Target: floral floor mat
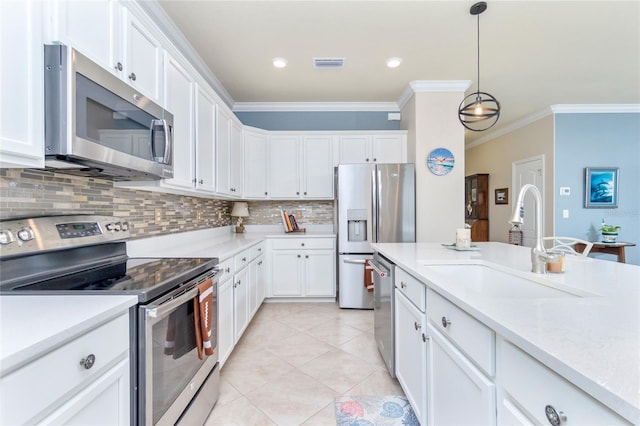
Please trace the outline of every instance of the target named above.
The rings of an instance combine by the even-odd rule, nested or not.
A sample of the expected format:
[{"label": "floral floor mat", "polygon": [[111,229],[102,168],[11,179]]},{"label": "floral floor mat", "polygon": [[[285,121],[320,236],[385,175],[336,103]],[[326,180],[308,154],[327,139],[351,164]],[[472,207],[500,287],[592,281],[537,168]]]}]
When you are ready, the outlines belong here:
[{"label": "floral floor mat", "polygon": [[335,399],[335,406],[336,422],[337,426],[418,426],[420,425],[410,404],[406,398],[401,396],[356,396],[354,397],[340,397]]}]

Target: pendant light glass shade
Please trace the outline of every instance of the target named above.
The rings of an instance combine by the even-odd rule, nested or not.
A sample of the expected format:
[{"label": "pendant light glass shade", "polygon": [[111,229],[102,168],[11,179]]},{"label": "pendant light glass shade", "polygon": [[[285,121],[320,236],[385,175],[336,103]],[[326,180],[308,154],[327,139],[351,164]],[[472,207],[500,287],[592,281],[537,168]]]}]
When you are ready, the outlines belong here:
[{"label": "pendant light glass shade", "polygon": [[498,120],[500,115],[501,107],[499,102],[495,97],[488,93],[480,91],[480,74],[479,70],[480,66],[479,31],[479,15],[487,9],[486,2],[478,2],[471,7],[470,14],[478,17],[477,23],[478,41],[478,59],[477,63],[478,75],[478,87],[477,91],[465,97],[461,103],[458,110],[458,116],[461,123],[465,128],[474,131],[484,131],[494,126]]}]

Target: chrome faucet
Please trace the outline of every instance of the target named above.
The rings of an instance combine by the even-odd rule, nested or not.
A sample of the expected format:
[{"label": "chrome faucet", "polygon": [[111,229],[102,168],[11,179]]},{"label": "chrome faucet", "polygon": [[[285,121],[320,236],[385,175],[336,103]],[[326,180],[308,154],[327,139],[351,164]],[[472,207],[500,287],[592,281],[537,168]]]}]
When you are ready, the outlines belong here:
[{"label": "chrome faucet", "polygon": [[536,243],[531,252],[532,272],[542,274],[546,274],[546,263],[551,258],[547,253],[544,247],[543,242],[542,217],[542,199],[541,194],[537,187],[531,184],[525,184],[521,189],[514,207],[513,213],[510,222],[513,225],[521,225],[523,222],[523,203],[526,192],[530,190],[535,200],[535,217],[536,239]]}]

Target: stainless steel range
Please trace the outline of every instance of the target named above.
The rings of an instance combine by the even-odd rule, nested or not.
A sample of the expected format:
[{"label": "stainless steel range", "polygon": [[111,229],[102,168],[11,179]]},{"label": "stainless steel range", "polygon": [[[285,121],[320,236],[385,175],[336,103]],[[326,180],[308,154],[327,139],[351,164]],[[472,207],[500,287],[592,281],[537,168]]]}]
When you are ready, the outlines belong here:
[{"label": "stainless steel range", "polygon": [[[126,252],[126,240],[130,237],[128,221],[108,216],[57,216],[1,221],[0,226],[0,294],[45,294],[58,295],[82,293],[99,295],[110,294],[132,294],[138,296],[138,305],[130,310],[132,407],[131,423],[140,425],[189,424],[203,424],[218,397],[219,375],[217,347],[217,285],[221,272],[216,268],[218,258],[129,258]],[[200,341],[196,325],[200,315],[199,301],[203,300],[203,288],[207,288],[205,301],[211,300],[212,313],[209,326],[211,347]]]}]

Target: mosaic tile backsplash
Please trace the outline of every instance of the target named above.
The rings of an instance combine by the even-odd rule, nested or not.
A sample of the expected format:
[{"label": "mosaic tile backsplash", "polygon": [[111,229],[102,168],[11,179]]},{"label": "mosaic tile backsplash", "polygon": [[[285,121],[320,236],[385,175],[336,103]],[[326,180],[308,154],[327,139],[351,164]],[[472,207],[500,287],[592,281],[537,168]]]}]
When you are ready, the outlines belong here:
[{"label": "mosaic tile backsplash", "polygon": [[[70,214],[96,214],[129,218],[132,239],[164,234],[227,226],[233,224],[230,215],[233,202],[229,201],[127,189],[114,187],[112,181],[68,175],[41,170],[23,169],[0,169],[0,220],[21,217]],[[279,205],[294,215],[300,224],[331,224],[333,220],[333,201],[254,201],[249,203],[250,217],[245,219],[245,224],[263,225],[280,224]]]}]

